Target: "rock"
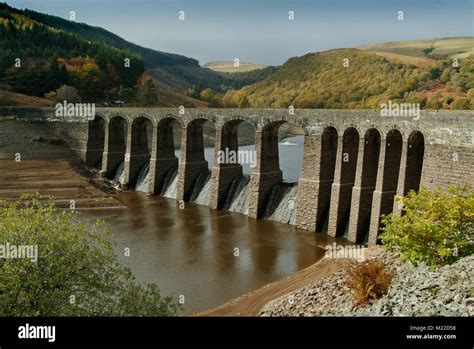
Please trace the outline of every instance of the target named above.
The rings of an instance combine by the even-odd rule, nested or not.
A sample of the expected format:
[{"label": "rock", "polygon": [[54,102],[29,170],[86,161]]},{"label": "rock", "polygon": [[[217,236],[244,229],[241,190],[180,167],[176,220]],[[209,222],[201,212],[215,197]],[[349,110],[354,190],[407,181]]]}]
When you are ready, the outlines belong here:
[{"label": "rock", "polygon": [[295,306],[288,306],[288,294],[268,303],[262,310],[259,315],[264,316],[474,316],[474,299],[471,295],[471,286],[474,282],[474,256],[469,256],[462,258],[453,264],[434,270],[429,269],[425,265],[413,266],[409,263],[401,260],[399,255],[388,252],[382,247],[378,247],[372,258],[382,260],[387,267],[395,271],[388,293],[380,299],[372,302],[363,308],[353,308],[354,300],[345,284],[348,271],[344,269],[306,286],[292,293],[295,301]]}]

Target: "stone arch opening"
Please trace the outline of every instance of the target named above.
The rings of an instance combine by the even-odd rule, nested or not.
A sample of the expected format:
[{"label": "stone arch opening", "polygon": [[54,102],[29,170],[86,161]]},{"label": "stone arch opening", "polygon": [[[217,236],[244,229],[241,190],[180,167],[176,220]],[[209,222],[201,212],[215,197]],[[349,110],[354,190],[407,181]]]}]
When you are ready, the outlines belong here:
[{"label": "stone arch opening", "polygon": [[321,137],[321,141],[319,167],[319,189],[316,219],[316,231],[327,231],[332,185],[334,181],[335,168],[337,152],[338,135],[337,130],[333,127],[329,126],[324,129]]},{"label": "stone arch opening", "polygon": [[413,131],[410,135],[407,142],[407,156],[405,174],[405,182],[403,188],[403,195],[406,195],[410,190],[419,191],[420,186],[423,164],[425,145],[424,137],[422,133],[418,131]]},{"label": "stone arch opening", "polygon": [[279,136],[278,132],[279,128],[285,121],[277,121],[272,123],[265,125],[260,133],[260,137],[257,136],[256,143],[256,147],[260,147],[260,158],[256,165],[259,167],[260,173],[262,170],[266,170],[265,172],[273,171],[277,171],[281,172],[279,164],[279,149],[278,144]]},{"label": "stone arch opening", "polygon": [[387,215],[393,212],[394,198],[397,191],[401,160],[403,139],[401,133],[397,130],[390,130],[386,135],[383,159],[383,164],[379,170],[383,172],[378,174],[378,181],[376,189],[374,192],[373,199],[371,225],[369,240],[369,244],[376,244],[380,228],[381,218],[382,215]]},{"label": "stone arch opening", "polygon": [[133,120],[131,128],[131,143],[129,163],[129,176],[128,185],[133,188],[137,185],[138,190],[149,192],[147,178],[149,171],[149,165],[152,152],[153,126],[151,120],[146,117],[139,117]]},{"label": "stone arch opening", "polygon": [[250,189],[251,188],[249,211],[250,216],[256,218],[262,217],[284,223],[295,224],[296,218],[296,199],[298,188],[297,182],[300,176],[304,144],[304,131],[299,125],[279,119],[264,126],[261,131],[256,132],[256,143],[255,147],[257,159],[256,166],[252,169]]},{"label": "stone arch opening", "polygon": [[215,126],[210,120],[204,119],[194,119],[188,123],[183,130],[182,141],[182,148],[180,153],[179,174],[177,193],[177,199],[205,205],[209,205],[210,199],[210,181],[211,173],[210,168],[214,164],[215,150]]},{"label": "stone arch opening", "polygon": [[176,198],[177,181],[179,157],[181,145],[182,125],[176,118],[170,117],[159,120],[156,131],[156,152],[151,161],[150,166],[150,178],[153,186],[149,189],[154,193],[171,198]]},{"label": "stone arch opening", "polygon": [[256,130],[253,124],[247,121],[240,120],[236,131],[237,133],[238,149],[241,153],[241,157],[239,159],[239,163],[242,167],[243,175],[250,177],[253,168],[255,167],[257,159],[256,160],[255,143],[255,134]]},{"label": "stone arch opening", "polygon": [[[402,142],[403,142],[401,133],[397,130],[392,130],[388,132],[386,137],[385,152],[385,158],[383,172],[383,186],[382,188],[383,192],[391,192],[394,194],[397,188],[400,164],[401,160]],[[391,204],[388,209],[389,211],[392,209]],[[393,194],[390,199],[393,200]]]},{"label": "stone arch opening", "polygon": [[106,165],[107,170],[106,175],[108,178],[117,180],[121,183],[123,182],[124,168],[124,164],[127,142],[127,133],[128,125],[126,119],[120,116],[114,116],[109,123],[109,132],[108,147]]},{"label": "stone arch opening", "polygon": [[366,131],[364,138],[363,151],[361,168],[356,169],[361,172],[355,175],[358,176],[357,186],[354,186],[352,195],[350,225],[349,228],[349,236],[350,240],[360,243],[368,240],[368,236],[370,225],[370,221],[372,208],[373,196],[377,179],[378,167],[380,151],[381,137],[378,130],[372,128]]},{"label": "stone arch opening", "polygon": [[359,149],[359,133],[353,126],[344,131],[342,142],[338,144],[342,146],[339,150],[338,164],[336,164],[335,176],[332,188],[330,212],[328,233],[332,236],[347,236],[352,196],[352,190],[354,186],[356,174],[358,153]]},{"label": "stone arch opening", "polygon": [[303,153],[305,137],[305,130],[298,124],[289,121],[281,124],[278,129],[278,150],[279,166],[282,172],[283,182],[288,183],[296,183],[301,175],[301,166],[303,158]]},{"label": "stone arch opening", "polygon": [[246,121],[238,119],[226,122],[221,128],[216,131],[216,157],[213,168],[212,177],[212,193],[210,205],[213,208],[223,208],[235,212],[247,214],[249,206],[249,191],[250,175],[252,168],[256,165],[255,138],[255,129],[253,125]]},{"label": "stone arch opening", "polygon": [[86,159],[86,165],[91,167],[100,168],[102,167],[102,162],[105,143],[105,126],[106,124],[104,118],[98,115],[97,114],[93,120],[89,120],[88,125],[88,135]]}]

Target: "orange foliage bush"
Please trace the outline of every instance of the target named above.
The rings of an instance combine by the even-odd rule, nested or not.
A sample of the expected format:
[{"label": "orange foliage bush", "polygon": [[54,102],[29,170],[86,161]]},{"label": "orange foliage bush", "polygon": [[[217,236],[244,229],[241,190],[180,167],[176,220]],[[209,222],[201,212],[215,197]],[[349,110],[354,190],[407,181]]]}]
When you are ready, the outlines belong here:
[{"label": "orange foliage bush", "polygon": [[369,300],[374,299],[378,299],[382,296],[387,293],[392,277],[391,272],[385,268],[385,265],[381,262],[377,260],[369,260],[362,263],[355,264],[349,267],[347,281],[346,279],[346,284],[355,298],[355,307],[363,306],[368,303]]}]

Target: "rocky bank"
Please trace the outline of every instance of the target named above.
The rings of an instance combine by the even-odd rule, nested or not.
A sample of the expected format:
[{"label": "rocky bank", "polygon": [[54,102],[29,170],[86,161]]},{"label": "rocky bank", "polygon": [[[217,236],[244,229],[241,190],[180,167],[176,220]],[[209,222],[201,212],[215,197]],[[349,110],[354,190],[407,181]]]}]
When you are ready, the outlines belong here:
[{"label": "rocky bank", "polygon": [[268,303],[260,311],[259,316],[474,316],[474,255],[464,257],[453,264],[434,270],[422,265],[415,267],[410,263],[401,260],[399,256],[386,250],[379,246],[368,250],[368,258],[375,258],[381,260],[393,273],[393,278],[387,294],[380,299],[358,309],[353,308],[353,298],[345,284],[347,275],[346,267],[326,277]]}]

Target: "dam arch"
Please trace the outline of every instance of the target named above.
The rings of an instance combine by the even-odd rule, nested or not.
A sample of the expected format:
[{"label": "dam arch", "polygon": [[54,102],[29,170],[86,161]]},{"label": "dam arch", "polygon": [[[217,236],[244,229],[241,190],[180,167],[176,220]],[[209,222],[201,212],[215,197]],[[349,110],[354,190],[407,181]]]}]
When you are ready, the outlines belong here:
[{"label": "dam arch", "polygon": [[304,142],[306,130],[301,127],[300,123],[290,118],[284,118],[285,122],[278,126],[278,142],[277,146],[278,152],[278,165],[282,174],[282,178],[281,182],[274,184],[265,200],[265,209],[262,217],[284,223],[296,224],[296,218],[298,187],[298,181],[301,175],[304,150]]},{"label": "dam arch", "polygon": [[102,165],[104,148],[105,147],[106,125],[106,121],[101,115],[96,115],[93,120],[88,120],[88,134],[86,156],[85,163],[86,161],[87,166],[98,168],[100,169]]},{"label": "dam arch", "polygon": [[331,200],[328,224],[328,235],[335,237],[347,235],[348,231],[349,216],[351,207],[352,191],[355,181],[358,157],[359,139],[360,139],[358,130],[353,127],[349,127],[344,132],[342,138],[338,138],[338,143],[335,172],[331,190]]},{"label": "dam arch", "polygon": [[108,178],[120,180],[120,173],[116,177],[117,172],[123,171],[125,156],[127,148],[128,134],[129,127],[127,120],[123,117],[118,115],[111,118],[108,124],[108,136],[104,152],[103,161],[103,171]]},{"label": "dam arch", "polygon": [[381,222],[381,217],[390,214],[393,210],[394,198],[397,191],[399,172],[402,154],[402,148],[403,138],[401,132],[395,129],[391,129],[381,141],[379,164],[376,186],[373,194],[371,215],[368,240],[371,245],[377,243]]},{"label": "dam arch", "polygon": [[[404,196],[408,194],[408,192],[412,190],[418,192],[421,184],[425,150],[425,138],[422,132],[414,129],[409,135],[407,139],[403,141],[402,154],[402,158],[400,166],[398,185],[396,196]],[[393,212],[398,215],[402,214],[402,206],[394,200]]]},{"label": "dam arch", "polygon": [[266,123],[257,128],[255,138],[256,163],[251,174],[250,185],[251,189],[249,207],[249,216],[253,218],[260,218],[263,214],[268,196],[272,187],[276,184],[282,182],[283,176],[279,166],[278,145],[278,129],[285,121],[279,120]]},{"label": "dam arch", "polygon": [[[196,117],[189,120],[182,129],[181,150],[178,173],[177,194],[176,200],[188,201],[196,196],[193,192],[193,186],[197,180],[203,182],[202,185],[205,185],[210,179],[209,164],[205,156],[205,146],[204,133],[205,127],[208,132],[212,128],[215,135],[215,125],[212,119]],[[207,139],[210,139],[209,134]]]},{"label": "dam arch", "polygon": [[[134,188],[137,182],[140,173],[144,167],[149,166],[152,150],[153,135],[154,131],[153,122],[147,117],[143,116],[139,116],[132,121],[131,126],[131,133],[130,148],[128,160],[128,180],[126,180],[129,187]],[[147,173],[149,171],[145,169]]]},{"label": "dam arch", "polygon": [[338,143],[338,132],[333,126],[326,126],[322,133],[319,172],[319,191],[317,200],[316,231],[327,231],[332,185],[334,181],[335,168]]},{"label": "dam arch", "polygon": [[[287,124],[295,128],[301,129],[300,133],[305,134],[306,130],[301,128],[299,123],[294,123],[292,119],[285,119],[270,121],[260,125],[256,131],[255,140],[256,164],[252,171],[250,181],[250,193],[249,216],[254,218],[271,217],[277,217],[282,216],[277,220],[287,223],[295,224],[295,219],[297,204],[297,180],[291,182],[287,181],[280,165],[280,146],[279,141],[281,135],[279,131],[282,125]],[[287,211],[290,215],[279,215],[280,210],[282,212]],[[301,160],[297,167],[301,168]],[[304,144],[301,149],[301,153],[303,153]]]},{"label": "dam arch", "polygon": [[305,135],[304,140],[304,153],[302,163],[301,175],[298,182],[298,189],[296,217],[296,226],[306,230],[317,231],[327,230],[328,221],[331,198],[331,187],[334,180],[335,168],[337,156],[338,142],[338,130],[333,126],[329,124],[325,124],[320,126],[316,131]]},{"label": "dam arch", "polygon": [[352,190],[351,205],[351,209],[349,221],[349,226],[348,237],[350,241],[360,243],[365,242],[368,238],[372,206],[373,193],[375,189],[377,178],[379,159],[381,144],[381,134],[376,128],[369,128],[365,133],[364,137],[359,141],[358,156],[355,184]]},{"label": "dam arch", "polygon": [[[377,193],[392,192],[394,184],[393,180],[388,191],[387,186],[387,166],[384,160],[392,157],[381,153],[390,153],[386,143],[392,144],[390,131],[397,130],[403,135],[397,187],[395,195],[403,195],[424,185],[428,188],[440,187],[444,188],[451,184],[470,184],[474,187],[472,155],[474,143],[470,130],[474,129],[474,119],[471,111],[422,111],[418,120],[410,118],[382,118],[378,110],[295,110],[295,115],[290,115],[286,109],[201,109],[187,108],[183,114],[176,108],[97,108],[96,112],[104,121],[105,131],[101,173],[114,180],[118,168],[128,154],[132,155],[132,125],[134,120],[145,115],[151,120],[155,129],[153,135],[155,139],[149,161],[157,161],[160,157],[155,149],[165,134],[157,136],[159,120],[166,118],[175,118],[183,127],[183,131],[195,127],[194,123],[209,120],[214,122],[217,130],[229,120],[244,120],[256,126],[255,140],[272,140],[277,125],[298,120],[299,125],[304,125],[305,143],[302,170],[298,183],[296,227],[316,232],[316,217],[325,215],[318,207],[318,201],[321,176],[318,171],[321,149],[324,129],[333,126],[338,132],[335,167],[330,197],[328,228],[329,236],[335,230],[336,237],[346,232],[350,241],[374,243],[373,234],[366,240],[367,231],[354,234],[354,225],[360,224],[352,216],[363,215],[371,217],[369,226],[376,227],[372,217],[378,208]],[[78,120],[54,120],[55,132],[69,144],[87,164],[92,164],[95,141],[100,140],[100,118],[93,122]],[[254,204],[265,199],[263,185],[269,188],[283,181],[278,156],[273,156],[276,142],[264,142],[260,144],[263,156],[257,152],[257,165],[252,174],[255,181],[249,184],[249,215],[253,215],[250,208],[259,206]],[[42,108],[31,108],[21,112],[7,107],[0,110],[5,115],[17,115],[20,120],[27,114],[36,120],[53,120],[54,116],[54,109]],[[344,140],[349,134],[353,136],[352,147],[358,155],[348,157],[357,161],[354,182],[344,179],[346,174],[354,175],[354,170],[339,169],[356,163],[342,163]],[[342,190],[344,184],[351,189],[348,225],[344,214],[332,214],[333,207],[345,211],[343,195],[334,195],[335,188]],[[380,134],[379,156],[368,157],[363,153],[373,145],[364,143],[374,129]],[[377,165],[375,185],[362,182],[368,167],[367,161]],[[199,165],[199,161],[185,161],[184,167],[194,168]],[[185,146],[184,140],[194,144],[184,131],[180,141]],[[367,200],[359,199],[370,191],[372,196]],[[453,163],[452,153],[458,154],[458,162]],[[336,217],[336,229],[330,228],[334,217]],[[370,207],[362,207],[370,200],[374,201]],[[394,202],[393,211],[397,214],[398,207]],[[269,166],[258,164],[261,159]],[[392,165],[390,173],[397,172]],[[176,160],[169,156],[173,162],[176,167]]]},{"label": "dam arch", "polygon": [[419,131],[414,131],[409,135],[408,139],[407,158],[406,162],[405,179],[403,187],[403,194],[401,195],[405,195],[411,190],[418,191],[420,187],[425,149],[425,139],[423,134]]},{"label": "dam arch", "polygon": [[165,195],[166,190],[170,187],[177,176],[177,172],[179,159],[176,155],[176,149],[179,148],[183,125],[178,118],[171,116],[167,116],[158,121],[154,134],[155,140],[150,162],[150,193],[157,195]]},{"label": "dam arch", "polygon": [[[230,210],[246,214],[248,211],[248,187],[250,180],[250,173],[256,162],[256,155],[254,142],[255,138],[255,128],[253,124],[243,119],[232,119],[224,122],[216,127],[215,159],[212,171],[211,182],[212,180],[211,192],[210,207],[216,209],[224,208]],[[239,203],[234,203],[237,199]],[[245,139],[242,135],[246,135]]]}]

